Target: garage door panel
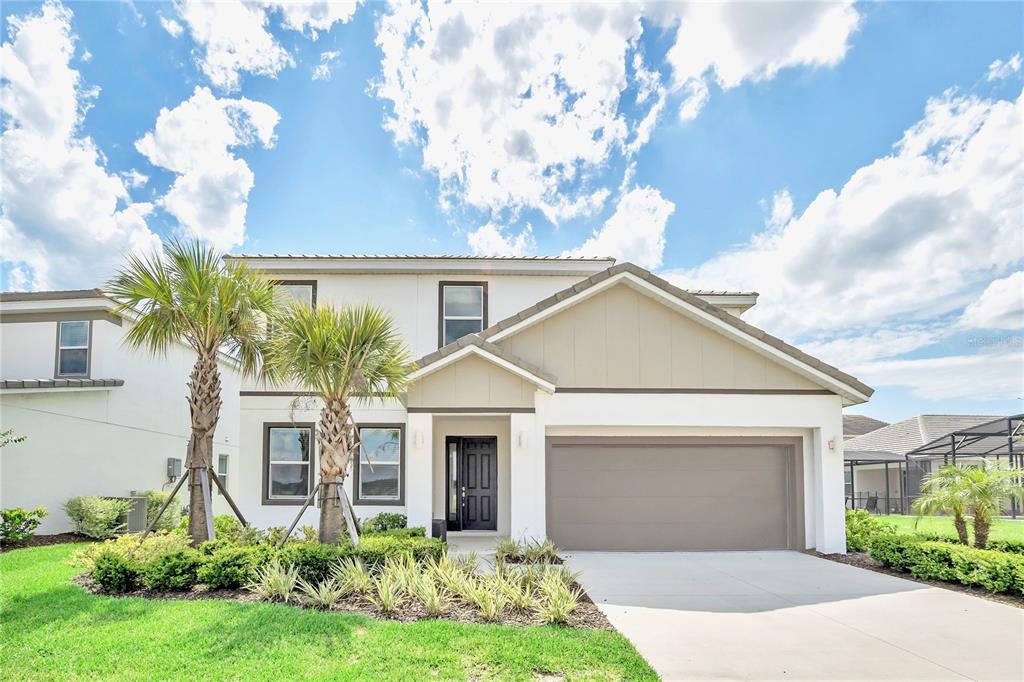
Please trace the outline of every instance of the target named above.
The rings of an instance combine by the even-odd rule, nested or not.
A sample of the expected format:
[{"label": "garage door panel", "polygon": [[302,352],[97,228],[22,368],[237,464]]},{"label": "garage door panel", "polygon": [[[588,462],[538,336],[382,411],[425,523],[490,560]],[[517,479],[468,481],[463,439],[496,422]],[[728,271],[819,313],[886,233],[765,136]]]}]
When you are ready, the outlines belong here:
[{"label": "garage door panel", "polygon": [[766,444],[749,445],[637,444],[621,438],[607,438],[604,442],[551,446],[548,452],[548,536],[565,549],[655,550],[705,550],[797,548],[799,533],[797,463],[792,445]]}]

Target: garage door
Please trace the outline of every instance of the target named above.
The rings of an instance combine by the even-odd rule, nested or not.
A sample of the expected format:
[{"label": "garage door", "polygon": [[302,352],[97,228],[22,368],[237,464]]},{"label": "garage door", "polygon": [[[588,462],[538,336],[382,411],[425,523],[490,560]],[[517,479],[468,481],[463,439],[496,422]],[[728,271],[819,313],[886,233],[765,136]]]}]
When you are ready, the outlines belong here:
[{"label": "garage door", "polygon": [[586,438],[550,437],[547,441],[547,526],[549,538],[564,549],[677,551],[797,549],[802,547],[801,471],[793,442],[680,438]]}]

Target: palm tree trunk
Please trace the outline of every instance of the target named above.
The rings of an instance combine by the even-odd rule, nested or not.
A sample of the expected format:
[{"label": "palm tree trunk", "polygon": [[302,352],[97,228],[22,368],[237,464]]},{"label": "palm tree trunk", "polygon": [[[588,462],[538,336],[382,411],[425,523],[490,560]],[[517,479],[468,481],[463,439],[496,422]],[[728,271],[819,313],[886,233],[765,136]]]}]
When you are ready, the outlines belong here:
[{"label": "palm tree trunk", "polygon": [[211,539],[207,524],[207,514],[213,511],[207,511],[199,471],[210,466],[212,459],[213,436],[219,417],[219,412],[222,402],[220,397],[221,385],[215,351],[200,354],[191,373],[189,382],[190,394],[188,398],[192,430],[186,457],[186,466],[189,479],[189,534],[193,547]]},{"label": "palm tree trunk", "polygon": [[960,543],[964,545],[970,545],[966,520],[960,512],[954,512],[954,523]]},{"label": "palm tree trunk", "polygon": [[[326,400],[320,416],[318,439],[320,447],[321,482],[320,499],[321,503],[319,537],[321,543],[330,544],[337,544],[341,538],[344,521],[340,497],[343,491],[338,489],[343,485],[347,473],[351,456],[352,431],[349,415],[349,408],[344,400],[336,398]],[[351,535],[355,529],[349,529]]]},{"label": "palm tree trunk", "polygon": [[986,515],[975,513],[973,519],[973,523],[975,539],[975,547],[981,549],[986,549],[991,525],[990,519]]}]

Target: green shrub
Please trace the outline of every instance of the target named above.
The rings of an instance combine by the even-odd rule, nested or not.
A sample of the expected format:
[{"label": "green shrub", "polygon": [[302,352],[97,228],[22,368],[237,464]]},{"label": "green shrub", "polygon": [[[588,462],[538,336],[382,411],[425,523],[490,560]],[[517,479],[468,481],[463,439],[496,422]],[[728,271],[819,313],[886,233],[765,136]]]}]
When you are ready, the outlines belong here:
[{"label": "green shrub", "polygon": [[944,541],[930,541],[914,536],[876,537],[872,542],[870,552],[871,556],[888,567],[907,572],[920,579],[940,580],[980,587],[991,592],[1013,592],[1024,595],[1024,556],[1007,552],[979,549]]},{"label": "green shrub", "polygon": [[143,567],[142,572],[142,582],[148,589],[162,591],[177,591],[191,589],[197,582],[197,573],[202,563],[200,553],[193,549],[189,549],[159,557]]},{"label": "green shrub", "polygon": [[77,532],[94,538],[103,539],[109,538],[122,533],[126,530],[126,518],[132,506],[132,502],[128,500],[91,496],[70,498],[63,506],[64,510],[73,523]]},{"label": "green shrub", "polygon": [[430,559],[437,560],[444,554],[444,545],[438,538],[414,537],[403,538],[385,535],[371,535],[362,537],[355,554],[370,568],[382,566],[389,557],[399,558],[408,555],[418,562],[423,562]]},{"label": "green shrub", "polygon": [[388,536],[401,538],[420,537],[426,537],[426,532],[424,527],[411,527],[405,528],[392,529],[381,531],[368,532],[364,531],[363,535],[374,536]]},{"label": "green shrub", "polygon": [[[1015,554],[1024,555],[1024,541],[1004,539],[999,539],[995,540],[989,540],[987,544],[987,549]],[[927,533],[921,532],[916,534],[920,538],[930,541],[954,543],[959,544],[959,540],[954,536],[935,533]]]},{"label": "green shrub", "polygon": [[847,550],[851,552],[863,552],[868,550],[872,539],[880,535],[890,535],[896,533],[896,528],[891,524],[880,521],[865,510],[846,510],[846,528]]},{"label": "green shrub", "polygon": [[95,566],[92,572],[92,577],[105,591],[113,593],[122,593],[136,589],[139,585],[142,575],[142,568],[136,560],[108,550],[101,553],[95,560]]},{"label": "green shrub", "polygon": [[405,528],[407,524],[407,518],[405,514],[384,512],[365,520],[361,525],[362,532],[371,534],[385,531],[401,529]]},{"label": "green shrub", "polygon": [[0,542],[4,543],[17,542],[24,540],[32,536],[44,517],[48,516],[47,509],[43,506],[39,506],[31,510],[18,507],[5,509],[0,512]]},{"label": "green shrub", "polygon": [[141,564],[147,564],[162,556],[175,553],[190,548],[189,539],[184,533],[177,531],[152,533],[139,545],[140,536],[136,534],[123,535],[105,542],[87,545],[73,554],[70,563],[89,572],[93,570],[96,558],[107,551],[123,557],[131,555],[134,560]]},{"label": "green shrub", "polygon": [[[177,502],[171,502],[155,526],[154,530],[172,530],[179,526],[182,515],[182,505]],[[147,498],[147,525],[153,522],[157,514],[169,497],[169,491],[151,490],[140,493]]]},{"label": "green shrub", "polygon": [[[230,541],[237,541],[245,529],[243,527],[234,516],[225,514],[220,515],[214,515],[213,519],[215,539],[222,539]],[[189,516],[186,514],[181,516],[177,526],[179,530],[187,532],[189,520]]]},{"label": "green shrub", "polygon": [[284,565],[292,565],[297,569],[299,577],[311,584],[317,584],[331,577],[332,573],[332,565],[344,558],[350,557],[354,554],[351,545],[346,544],[336,545],[323,544],[316,542],[297,542],[289,543],[277,554]]},{"label": "green shrub", "polygon": [[269,548],[249,545],[228,545],[217,548],[205,557],[197,575],[198,581],[205,584],[212,589],[235,589],[243,587],[254,579],[256,568],[268,562],[272,552]]}]

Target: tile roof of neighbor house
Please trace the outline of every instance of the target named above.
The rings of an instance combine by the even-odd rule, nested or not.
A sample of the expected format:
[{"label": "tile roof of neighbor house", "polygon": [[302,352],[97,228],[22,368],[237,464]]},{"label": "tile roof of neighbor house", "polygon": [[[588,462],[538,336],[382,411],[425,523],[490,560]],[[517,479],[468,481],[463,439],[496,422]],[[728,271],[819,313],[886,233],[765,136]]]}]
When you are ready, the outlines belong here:
[{"label": "tile roof of neighbor house", "polygon": [[[865,459],[860,455],[868,453],[887,453],[901,457],[912,450],[955,431],[983,424],[1001,418],[997,416],[970,415],[919,415],[881,428],[849,440],[844,443],[844,459]],[[968,447],[964,453],[971,452]]]},{"label": "tile roof of neighbor house", "polygon": [[76,299],[84,299],[100,297],[106,298],[105,292],[98,288],[93,289],[63,290],[28,292],[0,292],[0,302],[31,301],[61,300]]},{"label": "tile roof of neighbor house", "polygon": [[116,387],[124,385],[125,381],[121,379],[106,378],[102,379],[85,379],[64,378],[60,379],[0,379],[0,389],[7,390],[40,389],[67,388],[87,388]]},{"label": "tile roof of neighbor house", "polygon": [[571,262],[586,261],[590,262],[599,261],[615,262],[615,258],[599,257],[528,256],[492,256],[452,255],[398,254],[392,255],[382,254],[278,254],[228,254],[223,257],[226,259],[348,259],[409,260],[476,260],[485,261],[492,260],[515,261],[562,261]]},{"label": "tile roof of neighbor house", "polygon": [[863,415],[843,415],[843,432],[844,436],[859,436],[889,425],[889,423]]},{"label": "tile roof of neighbor house", "polygon": [[487,341],[476,334],[469,334],[419,359],[415,363],[418,369],[428,366],[467,347],[474,346],[494,355],[512,364],[526,372],[552,385],[557,383],[556,377],[536,366],[522,359],[498,345]]}]

